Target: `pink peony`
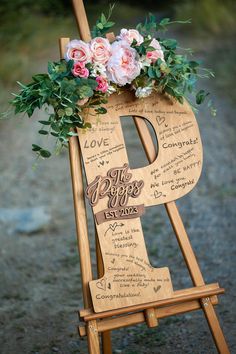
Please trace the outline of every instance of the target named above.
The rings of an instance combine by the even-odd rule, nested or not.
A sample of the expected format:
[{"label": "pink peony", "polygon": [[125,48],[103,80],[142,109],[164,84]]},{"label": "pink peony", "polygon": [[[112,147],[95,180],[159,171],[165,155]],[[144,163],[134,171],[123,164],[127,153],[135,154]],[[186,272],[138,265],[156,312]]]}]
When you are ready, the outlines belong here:
[{"label": "pink peony", "polygon": [[96,88],[97,91],[100,91],[104,93],[108,90],[108,81],[106,80],[107,79],[101,76],[98,76],[96,79],[96,80],[98,84],[98,86]]},{"label": "pink peony", "polygon": [[128,29],[130,30],[125,29],[121,29],[120,35],[116,38],[118,39],[126,41],[127,43],[131,45],[134,39],[135,41],[136,39],[137,45],[140,45],[144,41],[143,37],[137,30],[133,29]]},{"label": "pink peony", "polygon": [[79,62],[86,63],[91,62],[91,56],[89,44],[86,43],[80,40],[75,40],[77,39],[70,41],[68,45],[67,46],[67,51],[65,55],[65,60],[70,61],[68,60],[73,60],[77,62]]},{"label": "pink peony", "polygon": [[112,55],[109,60],[107,64],[107,75],[109,80],[118,85],[123,86],[128,83],[131,83],[140,73],[140,66],[138,60],[138,54],[135,49],[130,47],[125,41],[116,41],[111,44],[112,50]]},{"label": "pink peony", "polygon": [[84,63],[82,62],[76,62],[73,67],[72,72],[74,76],[78,76],[82,78],[87,78],[89,75],[89,70],[86,68]]},{"label": "pink peony", "polygon": [[92,61],[96,63],[105,64],[106,64],[109,59],[111,55],[111,46],[108,40],[104,38],[100,37],[93,38],[90,44],[90,48],[92,56]]},{"label": "pink peony", "polygon": [[151,48],[152,47],[156,49],[152,51],[148,51],[146,54],[146,58],[150,60],[151,60],[152,63],[156,62],[159,58],[164,61],[164,54],[161,47],[159,43],[156,39],[153,39],[150,44]]}]

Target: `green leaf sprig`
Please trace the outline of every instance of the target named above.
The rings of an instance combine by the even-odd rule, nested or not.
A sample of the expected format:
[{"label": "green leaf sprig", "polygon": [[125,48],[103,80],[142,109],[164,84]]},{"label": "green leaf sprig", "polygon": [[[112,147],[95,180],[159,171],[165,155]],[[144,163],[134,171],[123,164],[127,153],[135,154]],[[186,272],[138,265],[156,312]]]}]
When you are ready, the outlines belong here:
[{"label": "green leaf sprig", "polygon": [[[75,64],[74,60],[61,60],[57,62],[49,62],[47,73],[33,75],[32,82],[27,85],[18,82],[20,89],[19,93],[14,94],[14,98],[11,102],[15,109],[15,113],[26,113],[30,118],[37,108],[49,107],[49,112],[44,120],[39,120],[41,127],[38,131],[39,135],[47,136],[51,135],[56,138],[56,151],[67,145],[70,137],[77,135],[75,127],[86,129],[90,127],[89,123],[84,120],[84,109],[93,108],[96,114],[106,114],[106,108],[102,106],[107,102],[108,96],[113,92],[119,92],[129,90],[134,90],[137,97],[156,91],[168,94],[181,103],[187,99],[194,109],[208,98],[209,93],[202,89],[195,89],[199,79],[215,76],[210,70],[201,67],[201,63],[188,57],[187,52],[181,50],[176,39],[161,38],[159,33],[167,30],[168,26],[174,23],[187,23],[191,21],[171,21],[167,17],[158,22],[154,15],[150,14],[144,23],[138,24],[136,28],[143,37],[143,41],[138,44],[134,39],[131,45],[136,51],[141,68],[140,73],[131,83],[122,86],[113,81],[109,82],[104,73],[105,65],[100,73],[99,66],[94,65],[93,61],[86,62],[86,69],[89,76],[85,78],[72,74]],[[101,14],[92,31],[93,38],[104,37],[114,24],[110,19],[114,4],[110,9],[108,15]],[[147,58],[147,53],[157,50],[152,42],[154,38],[160,47],[162,57],[150,62]],[[45,159],[51,156],[51,152],[33,143],[32,150]],[[99,80],[107,80],[107,90],[98,89]],[[210,99],[207,104],[213,115],[217,114]]]},{"label": "green leaf sprig", "polygon": [[[83,128],[87,128],[91,125],[85,122],[81,114],[83,108],[77,103],[81,100],[93,97],[91,105],[99,110],[100,115],[105,113],[105,109],[101,107],[101,103],[107,102],[104,97],[101,98],[99,93],[95,90],[97,86],[96,80],[91,78],[87,79],[79,78],[72,75],[71,70],[73,66],[73,61],[66,62],[64,59],[58,62],[48,62],[48,74],[38,74],[32,77],[33,81],[28,86],[18,82],[21,88],[19,94],[14,94],[14,99],[10,102],[15,108],[15,114],[20,113],[26,113],[30,118],[37,108],[40,109],[45,105],[52,108],[53,112],[48,115],[47,119],[38,121],[42,126],[38,133],[42,135],[51,135],[56,137],[56,145],[66,146],[68,142],[68,138],[77,134],[73,131],[75,127]],[[32,149],[42,157],[46,158],[51,156],[50,152],[34,144]]]}]

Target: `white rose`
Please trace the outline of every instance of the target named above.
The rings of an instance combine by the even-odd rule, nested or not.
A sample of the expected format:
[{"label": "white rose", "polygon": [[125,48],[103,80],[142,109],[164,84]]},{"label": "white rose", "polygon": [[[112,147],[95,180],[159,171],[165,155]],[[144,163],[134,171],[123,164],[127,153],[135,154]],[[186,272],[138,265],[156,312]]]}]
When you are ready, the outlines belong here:
[{"label": "white rose", "polygon": [[143,37],[137,30],[133,29],[128,29],[130,30],[125,29],[121,29],[120,35],[116,37],[118,38],[117,39],[126,41],[127,43],[131,45],[134,39],[135,40],[136,40],[138,47],[144,41]]},{"label": "white rose", "polygon": [[149,96],[152,92],[152,87],[148,86],[146,87],[138,87],[135,93],[135,96],[139,98],[144,98]]}]

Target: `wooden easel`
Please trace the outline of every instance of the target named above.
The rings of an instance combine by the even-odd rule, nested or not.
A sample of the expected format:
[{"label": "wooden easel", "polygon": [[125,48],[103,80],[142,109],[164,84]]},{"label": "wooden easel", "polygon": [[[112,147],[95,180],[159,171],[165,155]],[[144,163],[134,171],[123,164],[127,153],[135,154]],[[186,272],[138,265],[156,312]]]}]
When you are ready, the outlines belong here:
[{"label": "wooden easel", "polygon": [[[164,203],[168,215],[193,282],[194,287],[189,289],[174,291],[172,296],[160,300],[123,307],[110,310],[94,312],[89,285],[93,281],[87,223],[81,159],[81,148],[77,137],[71,137],[69,143],[70,162],[74,201],[74,206],[81,271],[84,307],[80,312],[80,319],[86,324],[79,327],[79,332],[81,336],[87,336],[89,351],[90,354],[100,354],[99,333],[102,338],[103,353],[108,354],[112,353],[110,335],[110,331],[119,328],[145,322],[150,327],[157,327],[159,319],[173,315],[201,309],[203,310],[209,325],[214,340],[219,353],[224,354],[230,353],[213,306],[218,303],[216,295],[224,293],[224,289],[220,288],[218,284],[213,284],[205,285],[203,277],[176,205],[174,201]],[[155,146],[147,126],[144,120],[138,117],[133,117],[137,129],[148,159],[150,163],[155,160],[156,156]],[[73,0],[75,14],[79,29],[81,39],[88,42],[91,38],[85,11],[82,0]],[[97,235],[96,236],[97,266],[99,279],[103,276],[104,270],[102,257]],[[61,57],[64,57],[65,47],[69,41],[69,38],[60,38],[60,51]]]}]

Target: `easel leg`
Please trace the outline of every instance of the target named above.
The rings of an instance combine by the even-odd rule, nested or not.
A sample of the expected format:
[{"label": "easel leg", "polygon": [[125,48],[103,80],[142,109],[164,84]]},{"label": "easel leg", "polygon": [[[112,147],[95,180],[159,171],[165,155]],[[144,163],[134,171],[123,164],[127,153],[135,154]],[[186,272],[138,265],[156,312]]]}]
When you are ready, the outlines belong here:
[{"label": "easel leg", "polygon": [[111,336],[111,332],[109,331],[107,331],[102,333],[102,342],[103,354],[112,354],[112,347]]},{"label": "easel leg", "polygon": [[[205,284],[204,280],[195,255],[190,242],[181,218],[176,205],[174,201],[165,204],[166,209],[184,258],[192,279],[194,285],[201,286]],[[220,354],[230,354],[222,329],[221,328],[213,306],[209,299],[201,299],[200,301],[205,315],[211,331],[216,346]],[[151,135],[145,122],[142,118],[134,117],[134,121],[147,156],[149,162],[153,162],[156,157],[156,150]]]},{"label": "easel leg", "polygon": [[99,333],[98,335],[98,333],[96,320],[92,320],[88,322],[87,327],[87,332],[88,344],[89,354],[100,354]]},{"label": "easel leg", "polygon": [[[98,278],[100,278],[102,277],[104,273],[104,269],[103,264],[101,252],[98,237],[97,233],[95,230],[96,248],[97,267],[97,270]],[[106,331],[101,334],[102,342],[102,344],[103,354],[112,354],[112,348],[111,335],[110,331]]]},{"label": "easel leg", "polygon": [[[174,201],[169,203],[165,204],[166,209],[168,214],[179,244],[194,285],[199,286],[204,285],[203,277],[193,250],[184,226],[176,205]],[[230,353],[222,330],[219,323],[215,310],[212,304],[208,298],[200,300],[202,307],[218,351],[221,354],[226,354]]]},{"label": "easel leg", "polygon": [[213,337],[214,341],[219,353],[224,354],[229,354],[230,352],[223,333],[218,319],[214,308],[211,302],[210,302],[208,298],[206,299],[202,299],[201,301],[203,310],[206,318]]}]

